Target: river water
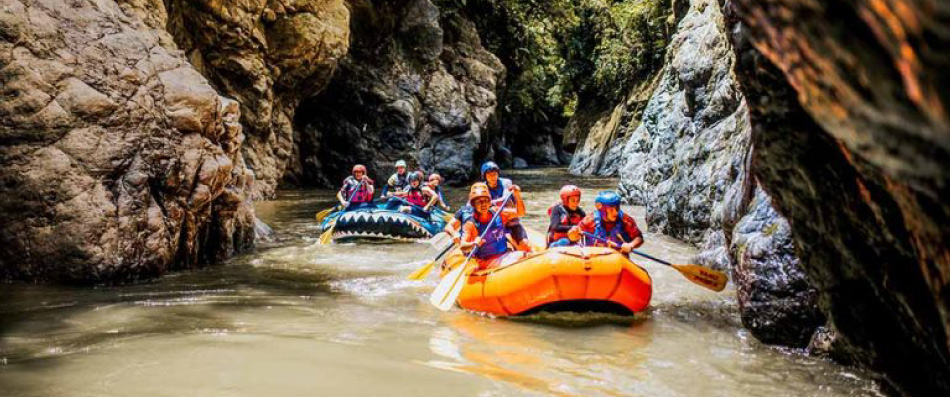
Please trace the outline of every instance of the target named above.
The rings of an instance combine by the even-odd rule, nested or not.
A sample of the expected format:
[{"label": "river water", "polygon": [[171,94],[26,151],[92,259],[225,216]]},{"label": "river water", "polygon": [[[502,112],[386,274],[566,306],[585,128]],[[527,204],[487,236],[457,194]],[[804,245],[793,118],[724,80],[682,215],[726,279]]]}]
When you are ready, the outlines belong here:
[{"label": "river water", "polygon": [[[673,270],[648,261],[642,263],[652,275],[655,289],[651,309],[632,318],[604,315],[544,314],[512,319],[497,319],[459,310],[443,313],[427,304],[427,296],[438,281],[412,282],[404,278],[433,252],[424,244],[319,245],[313,214],[333,202],[331,191],[284,191],[276,201],[257,203],[258,215],[276,230],[277,239],[224,265],[174,274],[150,283],[129,286],[89,288],[16,285],[0,285],[0,396],[294,396],[339,395],[396,396],[597,395],[688,396],[872,396],[881,394],[867,374],[795,352],[767,347],[757,342],[739,323],[734,290],[712,293],[688,282]],[[557,189],[568,180],[584,188],[583,206],[590,209],[595,191],[616,186],[616,179],[574,178],[561,170],[530,170],[508,173],[523,188],[529,213],[524,224],[545,230],[547,207],[557,200]],[[696,250],[667,236],[647,233],[643,251],[683,264]],[[642,207],[625,208],[645,230]],[[451,194],[453,204],[462,202],[462,187]]]}]

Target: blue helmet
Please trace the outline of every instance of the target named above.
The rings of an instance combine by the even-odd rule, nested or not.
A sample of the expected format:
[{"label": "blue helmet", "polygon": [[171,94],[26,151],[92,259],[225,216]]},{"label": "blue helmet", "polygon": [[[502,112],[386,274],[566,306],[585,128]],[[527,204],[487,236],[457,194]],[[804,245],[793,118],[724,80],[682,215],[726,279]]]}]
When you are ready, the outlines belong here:
[{"label": "blue helmet", "polygon": [[481,167],[481,176],[484,178],[488,171],[495,171],[500,172],[500,168],[499,167],[495,162],[491,161],[486,161]]},{"label": "blue helmet", "polygon": [[596,196],[595,202],[604,206],[608,206],[619,207],[621,203],[621,198],[616,192],[612,191],[602,191]]}]

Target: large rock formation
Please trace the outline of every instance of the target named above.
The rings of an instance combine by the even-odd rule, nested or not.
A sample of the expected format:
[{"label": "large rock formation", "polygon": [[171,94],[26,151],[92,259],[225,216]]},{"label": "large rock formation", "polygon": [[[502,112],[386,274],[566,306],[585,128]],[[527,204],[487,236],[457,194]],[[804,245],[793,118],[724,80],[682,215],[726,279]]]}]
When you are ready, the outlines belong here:
[{"label": "large rock formation", "polygon": [[754,149],[753,170],[788,222],[804,269],[820,293],[820,301],[850,359],[881,371],[896,392],[907,395],[950,395],[950,240],[950,111],[950,82],[946,73],[950,64],[946,51],[950,46],[950,3],[926,1],[779,1],[734,0],[737,34],[733,37],[739,57],[737,72],[750,107]]},{"label": "large rock formation", "polygon": [[336,186],[355,163],[364,163],[377,178],[388,176],[396,159],[406,159],[412,168],[418,167],[440,173],[449,180],[462,181],[474,176],[471,172],[488,151],[488,136],[497,104],[496,92],[503,83],[504,68],[498,59],[483,48],[472,23],[456,14],[444,17],[429,0],[397,0],[379,2],[355,1],[351,3],[353,41],[352,48],[326,91],[303,105],[297,116],[300,163],[288,177],[302,184]]},{"label": "large rock formation", "polygon": [[113,1],[1,0],[0,13],[0,175],[0,279],[54,279],[79,282],[124,280],[160,274],[167,270],[217,260],[252,243],[254,217],[247,193],[253,180],[239,149],[243,140],[238,103],[221,97],[175,48],[169,36],[146,26],[131,7],[121,7]]},{"label": "large rock formation", "polygon": [[643,81],[627,99],[595,120],[572,120],[572,125],[591,125],[586,140],[575,153],[571,168],[573,172],[620,176],[622,193],[629,202],[645,206],[648,228],[698,244],[704,250],[697,260],[713,267],[734,270],[743,322],[759,340],[803,347],[824,319],[816,307],[816,296],[798,266],[786,221],[771,209],[769,198],[758,187],[748,163],[751,142],[747,107],[732,73],[734,58],[720,6],[716,1],[697,0],[679,13],[680,21],[669,45],[666,64],[655,81]]},{"label": "large rock formation", "polygon": [[[347,52],[349,44],[349,13],[343,0],[278,0],[260,1],[238,0],[166,0],[168,17],[167,27],[194,66],[224,94],[239,101],[245,109],[241,119],[247,138],[243,148],[244,155],[257,178],[255,197],[271,196],[287,169],[296,160],[293,119],[300,102],[317,94],[326,87],[339,61]],[[163,7],[159,6],[150,8],[152,16]]]}]

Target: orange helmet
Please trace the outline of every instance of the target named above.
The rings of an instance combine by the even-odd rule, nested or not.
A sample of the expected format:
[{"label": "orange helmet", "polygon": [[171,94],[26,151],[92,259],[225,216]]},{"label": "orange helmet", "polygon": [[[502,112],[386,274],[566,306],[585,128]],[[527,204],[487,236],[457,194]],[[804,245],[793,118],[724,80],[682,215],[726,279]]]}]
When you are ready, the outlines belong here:
[{"label": "orange helmet", "polygon": [[471,186],[469,197],[469,201],[471,202],[475,199],[480,197],[484,197],[490,199],[491,199],[488,187],[485,183],[476,183]]},{"label": "orange helmet", "polygon": [[569,197],[575,196],[580,197],[581,195],[581,189],[574,185],[564,185],[560,190],[560,196],[562,203],[566,205]]},{"label": "orange helmet", "polygon": [[356,164],[352,169],[352,173],[361,172],[365,174],[366,174],[366,168],[365,166],[361,164]]}]

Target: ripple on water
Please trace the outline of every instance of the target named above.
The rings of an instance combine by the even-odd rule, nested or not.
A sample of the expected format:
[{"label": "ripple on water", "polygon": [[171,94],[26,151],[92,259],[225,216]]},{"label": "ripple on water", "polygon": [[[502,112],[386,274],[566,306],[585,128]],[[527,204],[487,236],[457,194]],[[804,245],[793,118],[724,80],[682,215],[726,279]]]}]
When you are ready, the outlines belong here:
[{"label": "ripple on water", "polygon": [[[448,389],[459,395],[518,395],[783,396],[787,395],[864,396],[880,394],[867,374],[792,350],[771,348],[756,341],[741,327],[733,289],[717,294],[691,284],[670,268],[645,260],[640,263],[651,273],[655,288],[651,309],[632,318],[604,314],[542,313],[516,318],[495,318],[459,310],[443,313],[429,305],[426,298],[436,283],[435,276],[417,284],[404,278],[434,254],[426,244],[318,245],[313,213],[332,204],[334,191],[284,191],[276,201],[257,203],[258,214],[277,231],[277,239],[225,265],[178,273],[147,284],[93,289],[19,285],[0,288],[0,396],[313,395],[445,395]],[[555,201],[560,184],[569,180],[585,189],[582,206],[592,208],[594,192],[617,185],[611,178],[577,179],[560,170],[526,170],[509,174],[523,187],[529,212],[525,224],[544,230],[547,207]],[[648,234],[643,250],[675,262],[686,262],[696,249],[665,236]],[[449,202],[460,203],[465,189],[451,189]],[[625,207],[644,226],[643,208]]]}]

